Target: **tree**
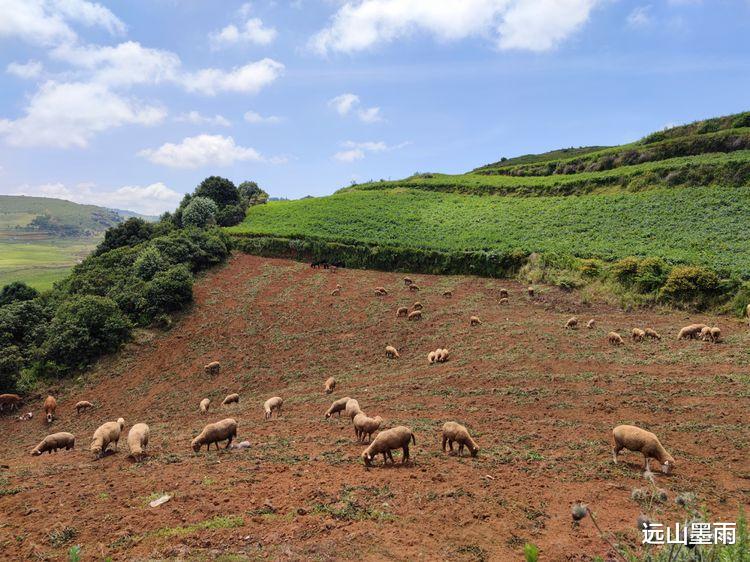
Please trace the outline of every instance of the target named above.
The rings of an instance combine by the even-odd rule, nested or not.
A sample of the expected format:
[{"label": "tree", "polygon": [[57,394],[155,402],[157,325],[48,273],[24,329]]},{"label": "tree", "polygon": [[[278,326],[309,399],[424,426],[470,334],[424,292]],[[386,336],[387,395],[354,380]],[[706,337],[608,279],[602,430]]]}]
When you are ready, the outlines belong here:
[{"label": "tree", "polygon": [[15,302],[31,300],[39,296],[38,291],[22,282],[13,282],[4,286],[0,292],[0,306],[2,306]]},{"label": "tree", "polygon": [[228,205],[236,205],[240,203],[240,198],[238,190],[230,180],[217,176],[210,176],[202,181],[196,189],[194,193],[194,197],[205,197],[214,201],[220,209]]},{"label": "tree", "polygon": [[134,270],[137,276],[145,281],[149,281],[160,271],[166,268],[166,261],[157,248],[149,245],[138,256],[134,263]]},{"label": "tree", "polygon": [[128,246],[134,246],[151,238],[154,231],[154,226],[140,218],[133,217],[106,231],[104,240],[100,243],[95,252],[95,255],[100,255],[113,249]]},{"label": "tree", "polygon": [[246,207],[265,203],[268,199],[268,193],[261,189],[255,181],[244,181],[238,187],[238,191],[243,204]]},{"label": "tree", "polygon": [[216,216],[219,210],[217,205],[214,200],[206,197],[198,196],[192,198],[188,204],[184,209],[182,215],[182,221],[185,226],[192,226],[200,228],[204,228],[212,225],[216,223]]},{"label": "tree", "polygon": [[237,205],[228,205],[219,211],[216,218],[218,225],[225,227],[232,226],[240,223],[245,218],[245,214],[242,208]]}]

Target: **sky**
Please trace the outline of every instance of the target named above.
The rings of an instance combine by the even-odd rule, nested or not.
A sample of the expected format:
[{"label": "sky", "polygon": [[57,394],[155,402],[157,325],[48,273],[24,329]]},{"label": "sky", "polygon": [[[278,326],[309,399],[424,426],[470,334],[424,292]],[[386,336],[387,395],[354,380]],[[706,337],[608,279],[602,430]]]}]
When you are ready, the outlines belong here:
[{"label": "sky", "polygon": [[0,0],[0,193],[48,196],[156,215],[172,208],[205,177],[219,174],[237,183],[253,179],[274,197],[323,196],[354,182],[405,177],[417,172],[461,173],[504,157],[573,146],[618,144],[635,140],[655,130],[708,117],[750,110],[750,0],[253,0],[121,0],[97,3],[85,0]]}]

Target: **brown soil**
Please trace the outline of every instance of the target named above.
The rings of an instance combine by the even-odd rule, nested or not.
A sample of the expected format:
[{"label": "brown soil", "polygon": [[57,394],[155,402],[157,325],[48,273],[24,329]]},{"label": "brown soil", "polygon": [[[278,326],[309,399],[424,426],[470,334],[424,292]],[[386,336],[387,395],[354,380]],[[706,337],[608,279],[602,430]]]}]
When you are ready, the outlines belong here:
[{"label": "brown soil", "polygon": [[[677,461],[671,477],[656,473],[656,484],[668,492],[669,501],[655,506],[653,518],[669,524],[683,517],[673,498],[680,492],[694,492],[713,520],[733,520],[750,499],[750,331],[736,320],[668,311],[624,312],[605,305],[581,304],[579,295],[542,287],[534,300],[517,283],[479,278],[412,275],[423,290],[416,296],[403,287],[400,274],[353,270],[323,271],[295,262],[236,255],[229,264],[202,277],[195,287],[196,303],[168,332],[143,332],[118,355],[101,361],[87,377],[51,390],[58,395],[58,418],[48,429],[41,414],[42,398],[24,406],[36,416],[25,423],[6,416],[0,422],[0,534],[3,559],[64,559],[71,545],[81,544],[83,559],[363,560],[520,560],[525,542],[537,544],[543,560],[615,559],[588,519],[573,527],[569,508],[578,499],[588,504],[613,540],[634,548],[640,540],[634,523],[642,508],[631,498],[631,489],[645,486],[641,455],[627,452],[615,466],[609,444],[612,426],[629,422],[654,430]],[[416,432],[411,464],[365,468],[349,420],[322,418],[331,400],[343,396],[357,397],[365,413],[383,416],[388,426],[405,424]],[[138,464],[128,458],[124,436],[119,451],[95,462],[88,449],[92,432],[102,423],[123,416],[128,427],[141,421],[151,425],[150,459]],[[239,420],[239,440],[250,440],[250,450],[192,453],[190,442],[206,423],[227,417]],[[450,419],[466,424],[482,448],[477,459],[444,454],[440,448],[440,426]],[[32,458],[28,453],[45,434],[68,430],[78,437],[76,450]],[[675,340],[677,329],[696,320],[723,327],[722,344]],[[656,328],[663,341],[608,346],[605,334],[612,329],[626,336],[634,326]],[[283,417],[265,423],[261,404],[274,394],[285,398]],[[396,309],[419,300],[426,306],[421,323],[395,317]],[[598,320],[597,329],[562,329],[571,314]],[[427,365],[427,352],[448,346],[452,356],[446,364]],[[219,359],[222,372],[211,380],[203,371],[203,364]],[[92,400],[97,407],[78,416],[72,406],[80,399]],[[151,509],[147,502],[166,491],[174,496],[170,503]],[[333,374],[339,383],[332,397],[323,393],[324,380]],[[213,400],[209,415],[200,415],[197,404],[206,396]],[[383,349],[389,344],[399,348],[401,359],[387,360]],[[237,391],[241,403],[220,407],[224,396]],[[499,288],[511,290],[510,305],[498,305]],[[376,298],[373,287],[387,286],[390,295]],[[483,325],[469,328],[469,316],[480,315]],[[337,281],[343,286],[340,297],[329,296]],[[452,300],[440,295],[452,288]]]}]

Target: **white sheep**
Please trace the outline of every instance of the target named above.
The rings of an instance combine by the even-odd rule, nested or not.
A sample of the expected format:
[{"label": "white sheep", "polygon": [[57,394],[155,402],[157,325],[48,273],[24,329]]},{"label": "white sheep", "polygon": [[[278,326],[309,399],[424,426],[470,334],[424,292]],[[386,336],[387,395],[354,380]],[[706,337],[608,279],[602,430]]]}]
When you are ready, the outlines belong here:
[{"label": "white sheep", "polygon": [[335,413],[337,413],[339,418],[341,415],[341,411],[344,411],[348,402],[352,398],[348,397],[344,397],[337,400],[332,403],[332,404],[326,412],[324,417],[327,419],[331,417]]},{"label": "white sheep", "polygon": [[471,316],[470,319],[470,326],[474,326],[481,325],[482,323],[478,316]]},{"label": "white sheep", "polygon": [[415,436],[409,428],[404,426],[398,426],[393,428],[380,432],[370,444],[363,452],[361,456],[366,466],[371,466],[374,457],[378,454],[383,454],[384,465],[389,458],[393,464],[392,450],[400,448],[403,450],[402,465],[409,459],[409,446],[410,442],[416,443]]},{"label": "white sheep", "polygon": [[627,449],[631,451],[640,451],[644,456],[645,470],[650,473],[650,459],[653,458],[663,465],[662,470],[665,474],[669,474],[674,468],[674,459],[664,448],[655,434],[631,425],[619,425],[613,429],[613,438],[614,444],[612,450],[614,463],[617,463],[617,456],[622,449]]},{"label": "white sheep", "polygon": [[331,394],[335,389],[336,385],[336,381],[334,377],[329,377],[325,382],[324,389],[326,394]]},{"label": "white sheep", "polygon": [[472,456],[476,458],[479,448],[475,441],[470,436],[466,427],[455,422],[446,422],[442,427],[442,449],[445,453],[447,443],[451,452],[453,451],[453,442],[458,442],[458,449],[459,457],[463,455],[464,445],[468,448]]},{"label": "white sheep", "polygon": [[409,284],[409,291],[414,292],[418,292],[420,291],[420,287],[419,286],[415,284],[411,284],[410,286]]},{"label": "white sheep", "polygon": [[711,336],[711,340],[713,343],[717,343],[720,341],[721,337],[721,331],[719,327],[712,327],[710,330]]},{"label": "white sheep", "polygon": [[31,452],[32,455],[37,456],[46,452],[49,454],[63,448],[67,450],[73,449],[75,445],[75,437],[73,434],[65,432],[59,432],[45,437]]},{"label": "white sheep", "polygon": [[574,316],[574,317],[569,318],[566,323],[565,326],[566,329],[577,329],[578,325],[578,318]]},{"label": "white sheep", "polygon": [[423,306],[421,302],[418,301],[414,303],[412,308],[413,308],[414,311],[419,311],[423,310]]},{"label": "white sheep", "polygon": [[401,356],[400,355],[395,347],[388,345],[385,349],[386,357],[389,358],[398,358]]},{"label": "white sheep", "polygon": [[641,342],[645,339],[646,333],[644,330],[637,328],[633,328],[631,332],[631,336],[633,341],[637,342]]},{"label": "white sheep", "polygon": [[227,418],[218,422],[207,424],[199,435],[192,440],[191,445],[192,449],[196,452],[200,451],[201,447],[205,444],[209,450],[212,443],[216,445],[216,450],[220,449],[218,443],[227,439],[226,449],[230,448],[232,441],[237,435],[238,424],[233,418]]},{"label": "white sheep", "polygon": [[405,307],[399,307],[397,310],[396,317],[407,317],[409,312],[409,311],[408,307],[403,306]]},{"label": "white sheep", "polygon": [[211,376],[218,375],[221,366],[219,361],[213,361],[204,366],[204,370],[207,374]]},{"label": "white sheep", "polygon": [[502,297],[504,298],[500,298],[498,304],[501,305],[508,305],[509,303],[509,299],[506,297]]},{"label": "white sheep", "polygon": [[609,332],[607,336],[608,342],[613,345],[621,345],[625,344],[623,339],[618,333],[614,332]]},{"label": "white sheep", "polygon": [[590,319],[587,323],[586,327],[588,328],[586,329],[591,329],[595,328],[596,324],[596,323],[595,319]]},{"label": "white sheep", "polygon": [[388,295],[388,291],[383,287],[376,287],[374,291],[377,296],[386,296]]},{"label": "white sheep", "polygon": [[361,409],[357,400],[355,399],[349,399],[345,405],[344,414],[352,420],[359,413],[361,413]]},{"label": "white sheep", "polygon": [[383,420],[379,415],[372,419],[362,412],[360,412],[354,416],[353,423],[355,434],[358,441],[364,441],[365,436],[367,436],[367,441],[370,442],[372,438],[373,433],[378,430]]},{"label": "white sheep", "polygon": [[103,424],[94,432],[90,450],[97,458],[101,458],[105,453],[109,445],[113,442],[114,448],[116,452],[121,433],[124,428],[125,422],[124,418],[120,418],[115,422],[107,422]]},{"label": "white sheep", "polygon": [[200,408],[201,413],[207,413],[209,409],[211,401],[209,398],[206,398],[202,399],[199,405],[199,410]]},{"label": "white sheep", "polygon": [[448,349],[443,348],[441,349],[436,350],[436,362],[442,363],[447,361],[449,358],[450,353]]},{"label": "white sheep", "polygon": [[264,404],[264,411],[266,420],[271,419],[274,411],[276,412],[277,419],[282,413],[283,399],[277,396],[268,399]]},{"label": "white sheep", "polygon": [[408,315],[407,319],[410,321],[418,321],[422,319],[422,311],[420,310],[415,310],[411,312]]},{"label": "white sheep", "polygon": [[407,286],[411,285],[413,282],[413,280],[412,279],[408,277],[404,277],[403,280],[403,281],[406,287]]},{"label": "white sheep", "polygon": [[704,324],[697,323],[699,324],[693,324],[683,327],[679,332],[677,338],[678,340],[689,339],[697,339],[701,333],[704,328],[708,327]]},{"label": "white sheep", "polygon": [[645,335],[650,338],[656,340],[661,340],[661,335],[651,328],[646,328],[645,331]]},{"label": "white sheep", "polygon": [[431,364],[432,364],[436,362],[437,355],[436,351],[432,351],[428,353],[428,363]]},{"label": "white sheep", "polygon": [[332,295],[330,296],[339,296],[340,294],[340,288],[336,287],[338,288],[333,289],[330,294]]},{"label": "white sheep", "polygon": [[150,430],[148,425],[144,423],[138,423],[131,427],[127,437],[127,441],[130,452],[130,456],[137,461],[141,461],[146,456],[145,449],[149,441]]},{"label": "white sheep", "polygon": [[76,403],[75,408],[78,415],[82,411],[93,407],[92,403],[88,401],[80,401]]},{"label": "white sheep", "polygon": [[239,403],[240,399],[240,395],[236,393],[232,393],[225,397],[225,398],[222,403],[222,405],[228,405],[234,403]]}]

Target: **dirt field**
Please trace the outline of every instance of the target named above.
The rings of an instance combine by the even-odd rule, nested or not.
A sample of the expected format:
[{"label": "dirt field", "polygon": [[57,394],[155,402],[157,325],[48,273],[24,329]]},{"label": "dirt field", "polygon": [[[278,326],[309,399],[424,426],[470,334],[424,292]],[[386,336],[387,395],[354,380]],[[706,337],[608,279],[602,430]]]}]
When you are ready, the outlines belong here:
[{"label": "dirt field", "polygon": [[[631,497],[631,489],[644,486],[641,455],[628,453],[614,466],[609,443],[612,426],[631,422],[654,430],[677,461],[673,475],[656,474],[656,484],[668,492],[668,501],[655,507],[654,518],[669,525],[683,515],[673,498],[680,492],[695,492],[713,521],[734,521],[741,505],[750,513],[750,330],[737,320],[663,311],[626,313],[601,305],[581,304],[579,295],[541,287],[533,301],[517,283],[479,278],[412,275],[422,289],[416,297],[404,288],[399,274],[351,270],[323,271],[299,263],[236,255],[227,266],[213,271],[196,283],[196,305],[167,332],[143,332],[120,354],[100,362],[89,376],[51,391],[58,394],[58,419],[47,429],[41,410],[43,397],[26,404],[36,416],[25,423],[6,416],[0,422],[0,549],[3,559],[65,559],[71,545],[81,544],[83,559],[359,560],[520,560],[526,542],[538,545],[541,560],[589,560],[596,555],[614,559],[588,518],[573,528],[569,509],[576,500],[586,501],[615,541],[637,545],[636,518],[642,509]],[[388,426],[407,424],[416,434],[411,463],[364,468],[349,420],[322,418],[334,397],[355,396],[366,413],[383,416]],[[123,416],[128,427],[141,421],[151,425],[150,459],[138,464],[128,459],[124,437],[118,452],[95,462],[87,449],[96,426]],[[189,443],[206,423],[227,417],[239,420],[239,439],[252,442],[250,450],[193,454]],[[477,458],[449,456],[440,450],[439,429],[449,419],[466,424],[482,448]],[[75,451],[32,457],[28,453],[43,435],[68,430],[78,437]],[[696,320],[723,327],[722,344],[675,340],[679,328]],[[665,339],[613,348],[605,340],[610,329],[626,335],[635,326],[656,328]],[[285,398],[283,418],[263,422],[262,401],[276,394]],[[397,306],[424,303],[424,319],[417,323],[395,318]],[[598,320],[596,329],[564,330],[563,326],[570,315]],[[443,365],[427,365],[427,352],[448,346],[452,358]],[[211,381],[201,367],[212,360],[222,361],[221,373]],[[323,381],[333,374],[339,385],[332,397],[323,393]],[[77,416],[72,405],[85,398],[97,408]],[[400,350],[401,359],[386,360],[383,348],[390,343]],[[209,415],[200,415],[197,403],[206,396],[213,400]],[[222,397],[237,391],[241,403],[221,408]],[[154,509],[147,503],[165,492],[175,497]],[[500,287],[511,290],[510,305],[497,304]],[[386,286],[390,295],[376,298],[373,287]],[[469,328],[472,314],[480,315],[483,325]],[[343,286],[340,297],[329,296],[337,281]],[[452,288],[452,300],[440,295]]]}]

